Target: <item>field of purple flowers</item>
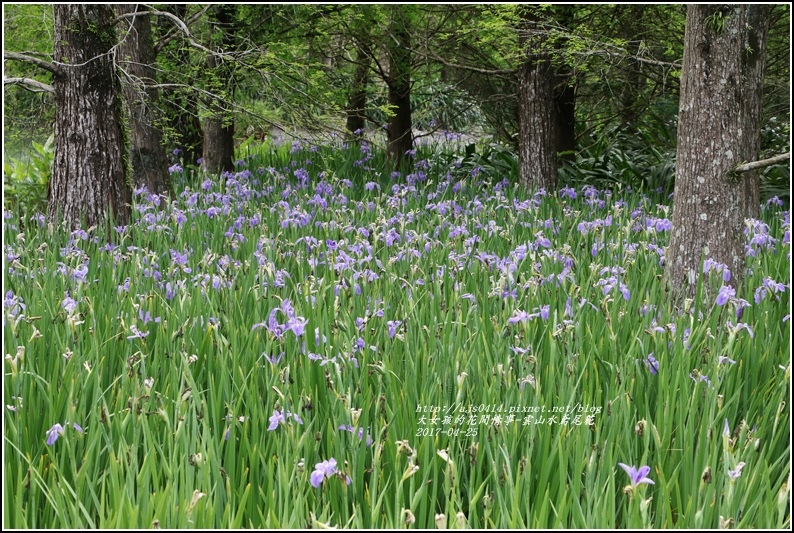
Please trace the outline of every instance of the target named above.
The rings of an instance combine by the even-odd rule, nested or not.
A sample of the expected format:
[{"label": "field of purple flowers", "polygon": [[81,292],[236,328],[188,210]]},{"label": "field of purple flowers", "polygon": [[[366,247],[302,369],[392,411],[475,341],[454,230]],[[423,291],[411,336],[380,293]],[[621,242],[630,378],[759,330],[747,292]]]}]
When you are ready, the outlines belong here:
[{"label": "field of purple flowers", "polygon": [[420,148],[411,173],[382,173],[378,153],[370,149],[295,146],[248,152],[234,172],[212,180],[176,163],[170,170],[180,189],[173,199],[136,190],[133,220],[129,225],[64,232],[42,217],[4,213],[4,527],[242,528],[367,527],[539,528],[726,527],[782,528],[790,526],[790,217],[774,198],[763,206],[763,218],[746,222],[748,271],[743,292],[725,285],[732,273],[707,261],[697,297],[679,307],[667,306],[661,280],[671,218],[670,200],[654,192],[563,187],[557,194],[530,193],[484,167],[465,168],[451,155]]}]

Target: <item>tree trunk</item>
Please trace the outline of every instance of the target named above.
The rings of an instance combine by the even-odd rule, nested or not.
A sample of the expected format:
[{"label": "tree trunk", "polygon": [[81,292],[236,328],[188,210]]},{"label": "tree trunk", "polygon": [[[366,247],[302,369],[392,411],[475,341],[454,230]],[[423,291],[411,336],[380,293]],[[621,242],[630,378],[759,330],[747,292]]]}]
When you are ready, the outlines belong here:
[{"label": "tree trunk", "polygon": [[[637,131],[637,120],[642,111],[643,105],[640,98],[642,90],[646,82],[646,78],[641,75],[642,64],[638,61],[627,58],[628,64],[625,75],[619,79],[619,89],[617,93],[618,112],[622,124],[627,131]],[[616,6],[616,16],[620,21],[617,34],[619,39],[624,40],[630,48],[630,52],[639,56],[643,41],[637,41],[637,35],[642,34],[644,25],[643,16],[646,8],[646,4],[621,4]]]},{"label": "tree trunk", "polygon": [[[131,126],[131,146],[132,184],[138,188],[144,186],[153,194],[173,194],[162,133],[155,125],[154,105],[157,100],[157,90],[144,88],[144,84],[153,83],[155,77],[154,58],[150,16],[139,15],[132,18],[123,19],[120,24],[126,33],[123,37],[119,46],[122,67],[126,73],[123,89]],[[119,14],[127,14],[145,10],[144,6],[139,4],[121,4],[116,7]]]},{"label": "tree trunk", "polygon": [[[175,145],[184,155],[185,162],[189,164],[196,164],[203,153],[203,132],[198,110],[198,98],[193,90],[175,90],[169,89],[164,91],[163,98],[169,128],[176,134]],[[184,21],[187,14],[187,6],[183,4],[171,4],[165,9]],[[176,63],[190,67],[190,60],[188,50],[180,45],[176,52]],[[173,28],[173,22],[164,18],[160,18],[167,31]]]},{"label": "tree trunk", "polygon": [[[763,104],[762,106],[763,86],[766,54],[765,50],[773,5],[759,5],[747,11],[747,33],[743,58],[743,65],[747,73],[748,90],[745,94],[744,107],[745,118],[751,137],[747,139],[748,145],[747,162],[757,161],[760,157]],[[756,219],[760,218],[760,180],[761,170],[756,170],[748,173],[742,177],[745,187],[746,216]]]},{"label": "tree trunk", "polygon": [[576,141],[575,128],[575,112],[576,90],[574,86],[569,85],[570,76],[566,74],[557,76],[558,86],[555,97],[556,139],[555,143],[556,147],[557,157],[561,160],[575,160]]},{"label": "tree trunk", "polygon": [[[233,171],[234,141],[234,122],[218,101],[212,101],[207,103],[211,113],[204,121],[203,159],[202,166],[205,171],[211,174],[219,174],[225,171]],[[221,94],[228,100],[232,100],[233,86],[231,82],[233,75],[233,69],[227,60],[213,55],[208,58],[208,67],[214,78],[210,86],[213,92]],[[232,5],[220,5],[215,8],[213,27],[218,30],[223,32],[222,49],[225,53],[231,51],[235,40],[233,31],[236,6]]]},{"label": "tree trunk", "polygon": [[388,136],[387,159],[396,166],[400,166],[410,162],[407,152],[413,149],[413,139],[410,92],[411,85],[412,61],[409,49],[410,43],[410,37],[407,18],[407,8],[403,5],[392,6],[391,33],[388,37],[387,51],[389,60],[389,75],[386,81],[388,88],[388,100],[394,114],[389,118],[388,127]]},{"label": "tree trunk", "polygon": [[[555,141],[558,163],[564,160],[574,161],[576,146],[575,119],[576,87],[571,69],[562,67],[555,72],[555,128],[556,132]],[[563,28],[572,28],[575,23],[575,5],[557,5],[555,9],[555,18]],[[567,39],[559,39],[557,49],[567,47]]]},{"label": "tree trunk", "polygon": [[524,8],[522,12],[522,25],[519,35],[519,45],[522,50],[526,50],[527,59],[519,69],[518,109],[519,117],[519,182],[536,189],[544,188],[548,191],[555,191],[557,183],[557,135],[554,87],[554,71],[551,64],[551,55],[544,48],[545,33],[538,18]]},{"label": "tree trunk", "polygon": [[127,177],[126,133],[121,88],[114,61],[113,48],[117,43],[112,6],[97,4],[54,4],[54,57],[66,73],[54,79],[56,113],[54,133],[55,141],[55,153],[48,197],[48,215],[51,220],[63,219],[71,228],[99,225],[109,217],[122,224],[129,220],[131,193]]},{"label": "tree trunk", "polygon": [[769,6],[759,5],[690,5],[687,12],[683,69],[682,68],[672,234],[666,256],[665,279],[674,301],[693,296],[704,259],[708,258],[726,265],[731,273],[730,285],[741,290],[745,271],[744,218],[748,211],[747,184],[745,176],[734,177],[731,170],[743,161],[754,161],[757,157],[760,128],[760,98]]},{"label": "tree trunk", "polygon": [[357,142],[363,135],[366,122],[365,112],[367,96],[367,88],[369,77],[370,60],[364,48],[366,44],[360,43],[358,46],[355,71],[349,96],[346,127],[350,139]]}]

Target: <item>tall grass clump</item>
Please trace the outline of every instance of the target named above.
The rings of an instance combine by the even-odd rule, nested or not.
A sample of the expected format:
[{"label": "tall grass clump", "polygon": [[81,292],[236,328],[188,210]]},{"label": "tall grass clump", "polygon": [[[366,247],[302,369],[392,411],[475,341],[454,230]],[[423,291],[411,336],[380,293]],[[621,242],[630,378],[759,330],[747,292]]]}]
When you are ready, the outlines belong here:
[{"label": "tall grass clump", "polygon": [[764,206],[762,220],[747,220],[747,275],[742,290],[729,292],[721,265],[707,263],[697,298],[677,307],[667,306],[661,283],[671,208],[650,196],[585,186],[552,194],[515,187],[497,167],[463,171],[467,153],[452,157],[419,148],[409,171],[387,171],[383,154],[367,145],[255,147],[240,152],[237,171],[214,180],[196,173],[173,201],[138,189],[130,225],[65,232],[38,216],[4,212],[4,526],[12,528],[302,528],[307,527],[636,528],[790,527],[790,215],[774,202]]}]

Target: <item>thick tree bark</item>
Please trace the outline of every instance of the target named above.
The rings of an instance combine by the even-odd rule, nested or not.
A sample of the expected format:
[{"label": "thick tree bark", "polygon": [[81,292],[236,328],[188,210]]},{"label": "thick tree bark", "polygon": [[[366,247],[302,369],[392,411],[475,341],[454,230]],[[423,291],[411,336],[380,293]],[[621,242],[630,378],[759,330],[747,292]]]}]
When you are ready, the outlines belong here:
[{"label": "thick tree bark", "polygon": [[112,7],[105,5],[54,4],[54,58],[64,73],[53,80],[56,110],[55,129],[55,154],[48,196],[48,215],[51,220],[63,219],[68,226],[75,228],[84,223],[88,227],[100,224],[109,217],[114,217],[116,223],[126,223],[130,213],[131,192],[127,177],[126,133],[121,88],[114,61],[113,48],[117,43]]},{"label": "thick tree bark", "polygon": [[386,81],[388,88],[388,102],[392,107],[394,114],[389,118],[388,129],[388,136],[387,159],[394,165],[403,165],[411,161],[406,153],[413,148],[413,137],[410,92],[411,87],[412,59],[409,49],[410,45],[410,37],[406,13],[407,7],[403,5],[392,5],[391,33],[388,37],[387,53],[389,60],[389,75]]},{"label": "thick tree bark", "polygon": [[366,44],[360,43],[358,47],[356,61],[357,61],[349,97],[348,107],[346,111],[347,116],[346,127],[349,138],[354,141],[358,141],[363,136],[363,132],[366,124],[366,117],[365,112],[367,96],[367,87],[369,79],[370,59],[364,48]]},{"label": "thick tree bark", "polygon": [[760,96],[762,84],[764,50],[769,6],[757,5],[690,5],[687,12],[684,57],[681,82],[672,236],[666,255],[665,279],[674,301],[694,295],[697,279],[701,275],[703,260],[708,258],[726,265],[731,273],[730,285],[741,290],[745,270],[744,219],[748,211],[748,187],[745,176],[737,177],[732,171],[740,162],[756,160],[760,130]]},{"label": "thick tree bark", "polygon": [[[203,157],[202,168],[210,174],[219,174],[225,171],[233,171],[234,141],[234,122],[216,101],[211,101],[208,105],[212,114],[204,119]],[[232,5],[220,5],[215,8],[213,26],[223,32],[222,46],[225,52],[229,52],[234,45],[234,22],[236,6]],[[231,81],[233,76],[233,68],[224,60],[211,55],[208,59],[208,67],[215,77],[211,86],[214,91],[225,93],[230,100],[233,92]]]},{"label": "thick tree bark", "polygon": [[551,62],[551,55],[544,47],[545,33],[538,18],[526,10],[523,10],[523,21],[519,36],[519,44],[522,50],[526,50],[527,59],[519,69],[518,109],[519,117],[519,182],[536,189],[544,188],[548,191],[555,191],[557,183],[557,135],[554,86],[555,75]]},{"label": "thick tree bark", "polygon": [[[125,18],[120,22],[123,33],[119,49],[122,67],[127,74],[123,86],[124,96],[130,119],[131,143],[132,182],[135,187],[145,186],[152,194],[173,194],[162,133],[155,125],[154,105],[157,100],[157,90],[146,89],[144,85],[154,83],[155,76],[153,47],[150,16],[139,15],[132,18]],[[121,4],[116,6],[119,14],[132,14],[146,9],[140,4]]]}]

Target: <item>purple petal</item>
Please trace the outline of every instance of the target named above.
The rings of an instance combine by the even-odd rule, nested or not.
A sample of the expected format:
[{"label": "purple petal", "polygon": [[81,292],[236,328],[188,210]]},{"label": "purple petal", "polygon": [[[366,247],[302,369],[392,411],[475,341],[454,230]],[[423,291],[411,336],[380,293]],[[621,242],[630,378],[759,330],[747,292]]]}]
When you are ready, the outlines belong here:
[{"label": "purple petal", "polygon": [[321,484],[326,476],[322,471],[316,470],[312,472],[310,478],[310,482],[314,488],[318,488]]},{"label": "purple petal", "polygon": [[625,464],[621,463],[617,463],[629,476],[633,480],[634,476],[636,473],[636,468],[633,466],[629,466]]},{"label": "purple petal", "polygon": [[640,467],[637,472],[637,476],[638,480],[641,480],[647,476],[650,472],[650,466],[645,465],[645,466]]},{"label": "purple petal", "polygon": [[271,431],[276,429],[280,422],[285,422],[284,414],[277,411],[274,411],[274,414],[269,418],[270,424],[266,431]]},{"label": "purple petal", "polygon": [[60,436],[64,433],[64,428],[59,424],[57,423],[51,427],[47,432],[47,445],[51,446],[55,443]]}]

